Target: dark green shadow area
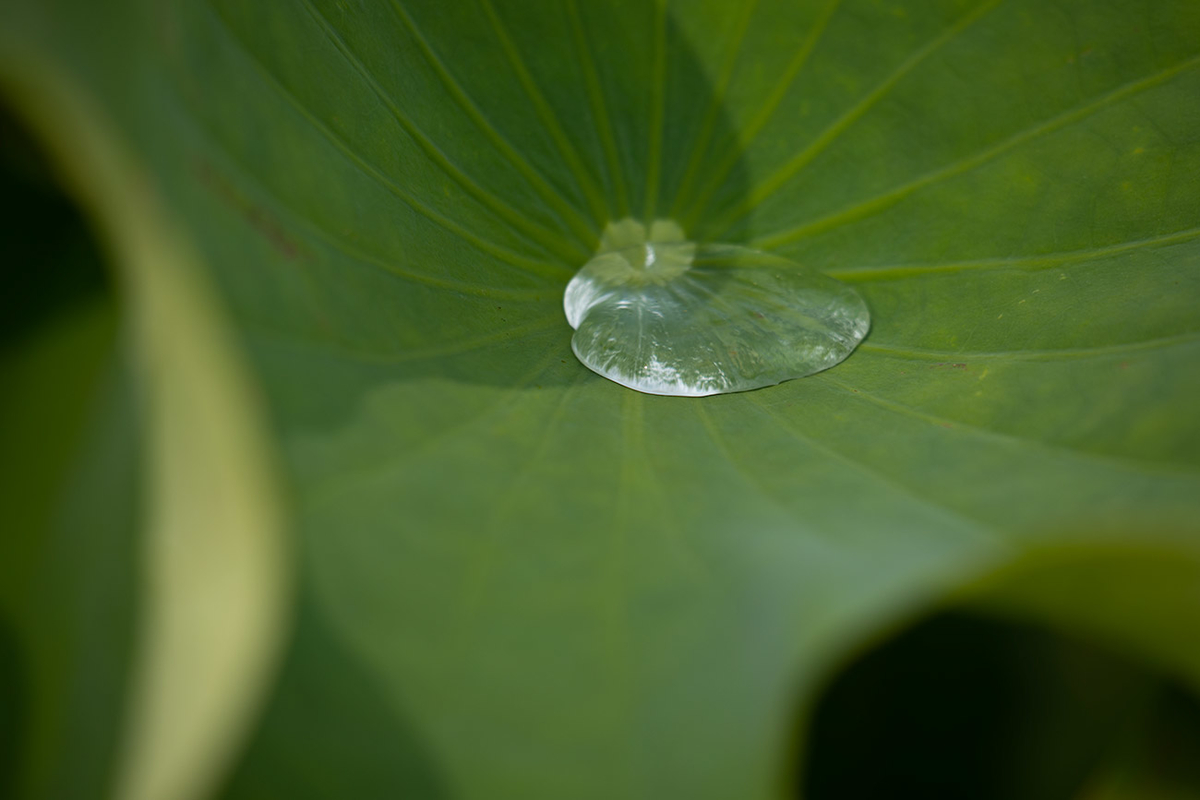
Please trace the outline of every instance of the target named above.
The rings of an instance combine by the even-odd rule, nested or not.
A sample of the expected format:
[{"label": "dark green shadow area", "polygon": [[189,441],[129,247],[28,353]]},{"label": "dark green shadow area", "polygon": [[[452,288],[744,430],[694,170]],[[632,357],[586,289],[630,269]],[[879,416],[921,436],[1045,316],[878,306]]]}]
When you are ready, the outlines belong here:
[{"label": "dark green shadow area", "polygon": [[327,798],[410,798],[414,800],[434,800],[448,796],[425,745],[396,710],[378,683],[334,636],[309,598],[300,600],[296,634],[258,728],[220,797],[226,800],[256,800],[260,798],[288,798],[292,800],[323,800]]},{"label": "dark green shadow area", "polygon": [[106,295],[108,291],[103,262],[96,244],[88,234],[79,211],[57,185],[42,154],[27,132],[8,110],[0,103],[0,245],[4,249],[0,262],[0,345],[16,337],[33,331],[40,322],[72,305]]},{"label": "dark green shadow area", "polygon": [[840,674],[820,699],[810,731],[802,796],[809,800],[876,798],[1068,800],[1078,798],[1200,797],[1200,704],[1184,689],[1132,659],[1084,640],[1037,627],[950,612],[932,617],[861,658]]},{"label": "dark green shadow area", "polygon": [[78,800],[109,797],[132,643],[136,586],[134,559],[139,512],[138,423],[131,378],[119,350],[118,313],[97,245],[74,203],[60,190],[41,156],[11,115],[0,108],[0,124],[4,132],[0,172],[0,233],[5,250],[0,329],[0,505],[5,517],[0,544],[0,732],[0,794],[25,800]]},{"label": "dark green shadow area", "polygon": [[6,800],[17,797],[19,766],[22,753],[22,735],[27,725],[27,711],[26,706],[29,684],[15,631],[5,620],[0,619],[0,799]]}]

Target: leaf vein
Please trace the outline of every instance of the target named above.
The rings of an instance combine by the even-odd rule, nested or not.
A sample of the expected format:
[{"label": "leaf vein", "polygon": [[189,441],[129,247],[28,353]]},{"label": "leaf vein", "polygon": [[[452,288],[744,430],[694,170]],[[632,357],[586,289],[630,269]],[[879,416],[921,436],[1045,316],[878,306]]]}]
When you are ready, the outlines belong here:
[{"label": "leaf vein", "polygon": [[616,199],[616,205],[619,218],[629,217],[631,211],[631,202],[615,139],[614,124],[608,112],[602,84],[585,33],[576,0],[567,0],[565,4],[586,84],[589,101],[607,161]]},{"label": "leaf vein", "polygon": [[701,164],[703,155],[709,144],[724,105],[724,100],[744,43],[745,35],[759,0],[746,0],[741,6],[741,12],[734,26],[730,41],[729,50],[718,77],[712,88],[709,103],[702,121],[701,130],[691,150],[682,180],[669,214],[672,219],[682,213],[686,197],[691,190]]},{"label": "leaf vein", "polygon": [[520,51],[504,26],[491,0],[480,0],[494,30],[512,65],[523,88],[578,183],[590,206],[596,220],[603,220],[608,216],[607,203],[574,145],[528,68]]},{"label": "leaf vein", "polygon": [[1107,246],[1021,257],[983,259],[935,264],[919,264],[856,268],[828,269],[825,273],[846,282],[880,282],[930,274],[952,274],[976,270],[1028,269],[1032,271],[1049,268],[1066,263],[1096,259],[1151,247],[1175,245],[1200,237],[1200,226],[1157,236],[1129,241]]},{"label": "leaf vein", "polygon": [[985,438],[1062,454],[1085,461],[1090,461],[1123,469],[1153,474],[1194,477],[1200,476],[1200,470],[1179,466],[1164,462],[1154,462],[1123,456],[1099,453],[1065,445],[1034,439],[935,415],[879,396],[835,379],[824,373],[815,377],[842,389],[847,397],[874,404],[900,414],[931,423],[941,430],[946,423],[954,427],[945,430],[948,434],[957,429]]},{"label": "leaf vein", "polygon": [[364,484],[368,479],[381,477],[393,471],[406,469],[423,456],[433,451],[454,437],[494,416],[520,404],[525,397],[521,391],[531,385],[548,367],[558,353],[553,351],[540,359],[530,371],[518,377],[511,386],[506,387],[507,391],[499,393],[496,399],[465,419],[430,436],[409,449],[399,450],[383,459],[353,470],[339,473],[325,480],[306,493],[305,511],[311,512]]},{"label": "leaf vein", "polygon": [[1036,361],[1062,361],[1091,359],[1192,344],[1200,340],[1200,331],[1172,336],[1155,338],[1142,341],[1095,347],[1042,350],[974,351],[955,351],[919,348],[904,348],[865,342],[858,347],[863,350],[888,355],[933,359],[952,357],[971,358],[1007,358]]},{"label": "leaf vein", "polygon": [[1092,115],[1110,105],[1155,87],[1200,63],[1200,56],[1195,56],[1144,78],[1129,82],[1103,95],[1092,102],[1076,107],[1019,132],[989,148],[921,176],[906,184],[826,216],[789,229],[755,239],[755,246],[765,249],[771,249],[836,228],[881,211],[918,191],[950,178],[968,173],[1020,145]]},{"label": "leaf vein", "polygon": [[533,334],[553,329],[561,324],[559,320],[551,318],[539,318],[527,324],[504,329],[483,335],[396,353],[377,353],[357,351],[328,342],[319,342],[287,336],[262,329],[250,329],[258,339],[277,342],[344,359],[362,363],[394,365],[419,361],[467,354],[501,342],[510,342],[528,338]]},{"label": "leaf vein", "polygon": [[810,145],[787,161],[780,169],[762,181],[735,207],[725,215],[718,227],[723,233],[768,198],[776,193],[821,153],[838,140],[842,133],[865,115],[890,93],[894,87],[930,56],[961,35],[976,22],[997,6],[1003,0],[985,0],[940,35],[912,54],[858,103],[827,127]]},{"label": "leaf vein", "polygon": [[528,459],[515,471],[483,526],[483,540],[473,552],[463,570],[463,576],[459,590],[458,641],[465,642],[477,618],[489,578],[498,565],[502,553],[499,521],[515,503],[517,496],[516,489],[527,481],[534,468],[544,461],[553,441],[553,435],[562,423],[570,399],[586,377],[581,373],[561,394],[541,432]]},{"label": "leaf vein", "polygon": [[774,115],[826,30],[830,21],[843,0],[830,0],[788,65],[780,79],[754,117],[741,131],[731,147],[717,164],[710,178],[703,186],[687,217],[687,226],[693,226],[706,209],[716,191],[721,187],[749,144],[753,142]]},{"label": "leaf vein", "polygon": [[558,278],[571,275],[570,271],[556,264],[529,259],[472,233],[463,226],[417,199],[384,175],[380,169],[360,155],[339,136],[329,128],[309,109],[268,69],[221,15],[210,7],[214,16],[231,41],[236,44],[267,83],[273,87],[288,104],[360,171],[421,215],[468,243],[510,265],[543,277]]},{"label": "leaf vein", "polygon": [[655,40],[651,82],[652,90],[650,115],[651,121],[648,146],[647,171],[643,212],[643,216],[647,229],[656,218],[661,166],[665,110],[666,76],[666,29],[667,7],[666,0],[654,0],[655,10]]},{"label": "leaf vein", "polygon": [[537,224],[481,187],[461,170],[405,115],[319,9],[309,0],[302,0],[306,9],[330,42],[385,106],[391,115],[417,144],[430,160],[470,195],[533,241],[547,248],[566,261],[571,262],[587,256],[588,251],[581,243],[569,241]]},{"label": "leaf vein", "polygon": [[487,117],[452,75],[443,60],[432,47],[413,19],[397,0],[391,0],[390,5],[397,17],[413,36],[426,61],[434,70],[454,101],[471,119],[479,129],[542,197],[559,219],[572,229],[579,241],[585,248],[596,241],[598,233],[579,213],[513,146]]},{"label": "leaf vein", "polygon": [[818,442],[794,427],[787,418],[755,398],[747,397],[746,402],[757,407],[763,413],[775,419],[792,438],[833,459],[850,467],[856,471],[904,496],[916,501],[919,505],[934,509],[946,516],[966,524],[967,528],[977,533],[983,538],[996,542],[1000,541],[990,527],[981,521],[967,515],[962,512],[927,498],[910,487],[856,459],[852,458],[829,446]]}]

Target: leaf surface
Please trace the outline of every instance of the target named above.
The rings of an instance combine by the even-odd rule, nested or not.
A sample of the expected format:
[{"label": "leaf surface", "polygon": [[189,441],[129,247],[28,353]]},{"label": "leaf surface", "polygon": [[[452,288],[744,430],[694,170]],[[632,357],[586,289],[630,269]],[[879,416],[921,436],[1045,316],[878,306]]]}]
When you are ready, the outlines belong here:
[{"label": "leaf surface", "polygon": [[[1200,7],[1194,3],[997,0],[652,3],[612,0],[254,4],[178,0],[150,14],[134,58],[92,43],[70,58],[126,65],[88,78],[147,160],[218,280],[272,404],[276,431],[288,451],[305,585],[323,627],[362,668],[453,797],[769,797],[788,779],[792,718],[852,649],[954,589],[1044,551],[1079,553],[1107,544],[1167,551],[1183,575],[1200,575],[1200,429],[1193,410],[1200,385]],[[852,357],[830,371],[756,392],[699,399],[642,396],[592,375],[574,359],[560,301],[566,281],[592,254],[605,223],[626,217],[677,219],[693,239],[755,245],[852,282],[871,306],[872,332]],[[1200,599],[1182,592],[1147,613],[1195,620]],[[1194,658],[1164,638],[1154,655],[1198,680]],[[57,47],[84,40],[84,15],[50,28]],[[1106,572],[1137,596],[1156,572]],[[1014,605],[1047,614],[1055,599]]]}]

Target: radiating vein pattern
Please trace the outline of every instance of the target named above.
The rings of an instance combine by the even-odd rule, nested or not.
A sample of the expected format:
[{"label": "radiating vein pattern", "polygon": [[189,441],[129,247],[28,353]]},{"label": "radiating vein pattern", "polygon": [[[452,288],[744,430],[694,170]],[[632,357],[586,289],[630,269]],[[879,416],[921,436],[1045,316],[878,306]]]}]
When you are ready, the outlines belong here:
[{"label": "radiating vein pattern", "polygon": [[487,119],[449,72],[446,66],[433,50],[402,5],[394,0],[390,5],[417,42],[421,50],[455,100],[471,118],[483,135],[494,144],[554,209],[559,219],[571,229],[578,238],[580,244],[590,247],[599,232],[591,225],[559,194],[546,181]]},{"label": "radiating vein pattern", "polygon": [[756,240],[757,245],[768,248],[775,248],[806,236],[848,223],[883,209],[924,188],[974,169],[1035,138],[1046,135],[1102,110],[1108,106],[1154,88],[1184,72],[1194,70],[1200,65],[1200,57],[1192,57],[1146,77],[1123,85],[1093,101],[1032,126],[987,149],[922,176],[902,186],[822,218],[801,225],[795,228],[762,237]]},{"label": "radiating vein pattern", "polygon": [[590,210],[597,221],[603,219],[613,212],[607,208],[602,192],[592,176],[593,166],[587,165],[563,128],[554,109],[550,105],[526,65],[519,49],[514,43],[500,19],[491,0],[479,0],[519,79],[543,123],[551,134],[559,150],[588,201]]},{"label": "radiating vein pattern", "polygon": [[526,217],[486,190],[459,169],[428,136],[418,129],[390,96],[379,84],[377,80],[322,13],[305,0],[305,4],[313,18],[326,33],[331,42],[368,84],[401,125],[419,144],[429,157],[440,166],[466,191],[515,227],[523,231],[536,240],[545,244],[569,260],[587,252],[582,242],[575,242],[577,249],[573,249],[560,232],[551,231],[533,223]]},{"label": "radiating vein pattern", "polygon": [[[420,198],[404,188],[352,148],[323,122],[256,59],[252,50],[246,49],[247,59],[263,77],[296,111],[306,122],[317,130],[344,156],[370,177],[406,203],[415,211],[503,262],[542,275],[559,273],[562,268],[549,261],[539,261],[492,243],[481,237],[477,232],[441,213]],[[228,27],[218,12],[214,11],[212,18],[223,24],[232,41],[241,42]]]},{"label": "radiating vein pattern", "polygon": [[717,229],[724,234],[731,225],[777,191],[840,136],[842,132],[862,118],[906,76],[933,54],[960,35],[996,6],[1002,0],[985,0],[941,34],[907,58],[892,72],[857,103],[832,123],[809,145],[787,161],[780,169],[760,182],[739,205],[722,217]]},{"label": "radiating vein pattern", "polygon": [[846,282],[898,280],[930,274],[1013,269],[1024,270],[1049,269],[1073,262],[1101,259],[1143,249],[1150,249],[1188,242],[1200,237],[1200,226],[1176,232],[1117,244],[1058,253],[1048,253],[1041,255],[1004,257],[937,264],[920,264],[831,269],[826,272]]},{"label": "radiating vein pattern", "polygon": [[585,90],[591,110],[592,118],[602,140],[606,164],[616,199],[615,204],[617,218],[625,218],[631,213],[632,205],[630,197],[631,190],[626,183],[614,135],[613,123],[594,60],[577,4],[578,0],[566,0],[565,5],[570,21],[570,28],[576,52],[581,64],[585,80]]},{"label": "radiating vein pattern", "polygon": [[[303,0],[298,4],[172,0],[154,42],[169,67],[146,79],[163,125],[137,141],[162,166],[164,189],[216,274],[272,410],[300,508],[296,538],[306,595],[347,653],[381,684],[381,714],[411,723],[454,796],[544,798],[683,797],[696,800],[775,796],[796,755],[784,733],[845,654],[951,589],[1034,551],[1153,541],[1193,554],[1200,517],[1200,324],[1200,6],[1191,0],[709,0]],[[572,328],[591,367],[706,390],[743,369],[760,389],[703,397],[653,396],[599,377],[572,356]],[[830,309],[786,302],[806,274],[855,312],[841,350],[784,335],[824,326]],[[626,222],[675,232],[652,266],[636,246],[588,271],[601,239]],[[772,263],[771,277],[733,262],[694,269],[721,242]],[[632,298],[604,281],[657,266]],[[766,374],[806,346],[820,357],[798,372]],[[353,767],[395,757],[390,741],[354,754]],[[561,304],[576,275],[596,279],[576,304]],[[313,730],[322,722],[296,700],[287,712]],[[604,351],[620,336],[625,364]]]},{"label": "radiating vein pattern", "polygon": [[[754,117],[738,130],[731,148],[709,168],[709,178],[700,188],[695,199],[683,195],[691,187],[689,182],[684,183],[675,207],[681,209],[687,204],[690,210],[684,218],[692,224],[705,211],[712,196],[728,177],[742,155],[742,151],[761,131],[774,114],[815,48],[841,0],[828,0],[824,10],[819,15],[767,97],[758,105]],[[704,142],[702,136],[702,142],[697,144],[697,152]],[[721,84],[728,84],[726,78]]]}]

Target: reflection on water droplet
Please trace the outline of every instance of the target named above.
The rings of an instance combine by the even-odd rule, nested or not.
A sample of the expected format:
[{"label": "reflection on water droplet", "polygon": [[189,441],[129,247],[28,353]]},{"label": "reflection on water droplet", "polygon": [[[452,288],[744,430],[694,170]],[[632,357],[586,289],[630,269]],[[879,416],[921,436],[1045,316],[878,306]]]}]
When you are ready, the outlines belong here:
[{"label": "reflection on water droplet", "polygon": [[601,375],[629,388],[656,395],[699,396],[750,390],[819,372],[843,361],[866,335],[870,322],[866,305],[853,289],[829,277],[784,258],[735,245],[689,243],[676,223],[659,219],[649,227],[630,219],[607,225],[599,252],[571,279],[564,296],[564,310],[573,329],[572,349],[584,365]]}]

